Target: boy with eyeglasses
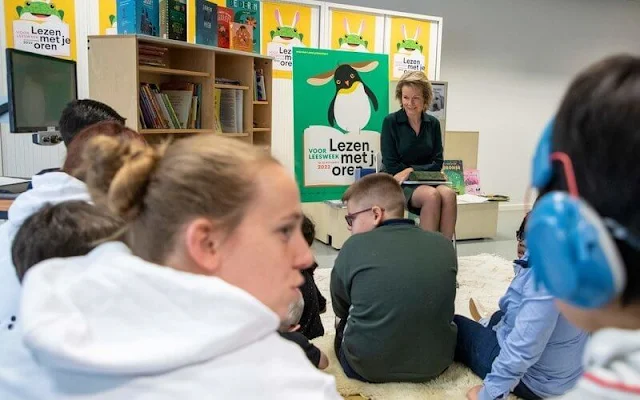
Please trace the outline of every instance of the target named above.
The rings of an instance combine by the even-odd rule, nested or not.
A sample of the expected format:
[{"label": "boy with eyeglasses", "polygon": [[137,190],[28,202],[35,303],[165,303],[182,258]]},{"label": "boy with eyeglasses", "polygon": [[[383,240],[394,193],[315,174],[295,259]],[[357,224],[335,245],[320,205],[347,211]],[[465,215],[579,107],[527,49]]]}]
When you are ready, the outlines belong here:
[{"label": "boy with eyeglasses", "polygon": [[424,231],[411,220],[403,218],[405,201],[401,186],[391,175],[380,173],[365,176],[350,186],[343,196],[348,212],[346,220],[352,235],[344,244],[336,260],[331,276],[332,305],[339,322],[336,328],[335,352],[347,377],[367,382],[425,382],[437,377],[453,363],[457,330],[453,320],[456,289],[457,261],[452,243],[440,233]]}]

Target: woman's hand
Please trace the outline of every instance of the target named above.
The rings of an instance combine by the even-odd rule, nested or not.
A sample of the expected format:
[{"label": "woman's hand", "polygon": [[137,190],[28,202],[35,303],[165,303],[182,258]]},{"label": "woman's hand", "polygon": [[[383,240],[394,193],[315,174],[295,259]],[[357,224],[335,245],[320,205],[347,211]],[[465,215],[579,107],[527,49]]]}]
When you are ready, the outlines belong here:
[{"label": "woman's hand", "polygon": [[467,400],[476,400],[478,399],[479,393],[482,390],[483,386],[484,385],[478,385],[473,387],[468,391],[466,396]]},{"label": "woman's hand", "polygon": [[402,171],[394,175],[394,177],[398,183],[402,183],[402,182],[406,181],[409,176],[410,173],[414,171],[414,169],[412,168],[407,168]]}]

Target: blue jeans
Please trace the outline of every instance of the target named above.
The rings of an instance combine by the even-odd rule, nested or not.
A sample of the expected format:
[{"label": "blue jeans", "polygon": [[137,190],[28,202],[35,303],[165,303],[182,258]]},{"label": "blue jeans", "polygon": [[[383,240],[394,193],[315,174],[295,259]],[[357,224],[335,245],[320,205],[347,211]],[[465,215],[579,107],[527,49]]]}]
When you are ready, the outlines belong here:
[{"label": "blue jeans", "polygon": [[[454,360],[463,364],[470,368],[476,375],[483,379],[491,372],[493,362],[500,352],[500,348],[497,338],[496,333],[492,328],[501,320],[504,314],[501,310],[493,314],[487,327],[465,317],[457,315],[454,316],[454,321],[458,328],[457,340]],[[539,400],[541,398],[530,390],[524,383],[520,382],[513,391],[515,395],[526,400]]]}]

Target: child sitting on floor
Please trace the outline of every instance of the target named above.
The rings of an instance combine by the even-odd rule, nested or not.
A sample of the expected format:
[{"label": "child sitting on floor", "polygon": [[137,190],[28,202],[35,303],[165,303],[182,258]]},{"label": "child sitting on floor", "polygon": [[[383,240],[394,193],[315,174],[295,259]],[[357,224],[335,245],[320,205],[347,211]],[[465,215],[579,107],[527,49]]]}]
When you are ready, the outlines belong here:
[{"label": "child sitting on floor", "polygon": [[[300,288],[304,302],[304,309],[300,318],[300,331],[306,338],[310,340],[324,335],[324,328],[321,321],[320,314],[326,311],[326,300],[322,295],[318,289],[314,279],[314,272],[317,267],[315,260],[313,265],[301,271],[305,281]],[[308,245],[311,246],[315,237],[315,224],[306,216],[304,216],[301,227],[304,238]]]},{"label": "child sitting on floor", "polygon": [[[525,232],[526,224],[529,214],[528,212],[523,219],[516,233],[517,245],[517,257],[514,263],[522,266],[528,262],[523,260],[526,250]],[[473,319],[485,326],[490,322],[491,314],[488,314],[484,307],[474,299],[470,297],[469,302],[469,307],[470,313]]]},{"label": "child sitting on floor", "polygon": [[640,186],[637,182],[640,145],[640,56],[620,55],[600,61],[581,72],[571,84],[553,120],[542,135],[533,163],[533,185],[540,191],[527,225],[527,244],[529,248],[531,268],[538,282],[550,292],[563,315],[574,324],[592,333],[583,358],[585,373],[571,391],[562,398],[567,400],[608,399],[640,399],[640,252]]},{"label": "child sitting on floor", "polygon": [[16,234],[12,248],[12,257],[18,278],[21,282],[30,268],[40,262],[51,258],[81,256],[87,254],[102,240],[113,237],[124,225],[123,221],[105,210],[83,201],[68,201],[58,204],[45,206],[26,220]]},{"label": "child sitting on floor", "polygon": [[[14,237],[11,253],[17,277],[21,283],[28,271],[34,266],[42,261],[53,258],[80,256],[86,254],[96,246],[98,242],[115,236],[123,228],[123,222],[109,213],[84,201],[75,200],[54,204],[47,204],[24,221]],[[22,324],[20,319],[13,318],[8,328],[17,334],[5,335],[2,342],[2,364],[11,364],[10,368],[0,368],[0,400],[17,400],[53,398],[53,384],[47,375],[43,373],[41,368],[22,342],[19,332]],[[26,386],[25,380],[37,378],[37,383]]]},{"label": "child sitting on floor", "polygon": [[468,399],[493,399],[511,391],[523,399],[530,400],[561,394],[571,388],[581,374],[580,358],[587,339],[586,334],[573,326],[560,314],[549,293],[535,287],[525,240],[525,235],[529,214],[526,214],[516,234],[518,258],[513,263],[515,276],[499,303],[499,310],[491,315],[481,315],[475,302],[470,298],[470,310],[475,322],[458,315],[454,318],[459,330],[456,349],[456,360],[463,363],[484,380],[484,384],[470,389]]},{"label": "child sitting on floor", "polygon": [[323,370],[328,367],[328,358],[322,351],[312,344],[309,341],[303,334],[299,332],[300,326],[299,322],[305,305],[305,303],[301,293],[298,299],[290,305],[287,319],[282,322],[279,329],[279,332],[282,337],[286,339],[294,342],[300,346],[304,351],[307,357],[315,367]]}]

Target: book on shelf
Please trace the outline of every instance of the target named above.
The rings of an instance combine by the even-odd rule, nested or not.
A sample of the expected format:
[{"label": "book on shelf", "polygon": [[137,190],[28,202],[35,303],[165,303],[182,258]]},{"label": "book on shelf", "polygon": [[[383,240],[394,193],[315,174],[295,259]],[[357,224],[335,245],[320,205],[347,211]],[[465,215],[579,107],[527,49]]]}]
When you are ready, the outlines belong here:
[{"label": "book on shelf", "polygon": [[234,15],[233,22],[247,25],[252,34],[252,43],[250,52],[260,53],[260,4],[260,0],[226,0],[226,6],[234,11]]},{"label": "book on shelf", "polygon": [[243,133],[243,117],[244,91],[240,89],[228,89],[216,89],[220,91],[219,109],[220,108],[219,118],[222,132],[227,133]]},{"label": "book on shelf", "polygon": [[117,34],[143,34],[153,36],[159,36],[159,5],[158,0],[117,0],[116,4],[117,10]]},{"label": "book on shelf", "polygon": [[218,8],[217,4],[206,0],[196,0],[196,23],[195,27],[196,39],[196,43],[205,45],[216,46],[218,45],[218,25],[217,20]]},{"label": "book on shelf", "polygon": [[265,82],[264,71],[263,69],[254,69],[254,100],[257,101],[267,101],[266,84]]},{"label": "book on shelf", "polygon": [[443,171],[447,178],[452,184],[452,189],[459,195],[465,194],[464,170],[462,160],[444,160],[443,167]]},{"label": "book on shelf", "polygon": [[231,9],[226,7],[218,6],[217,9],[218,40],[218,47],[225,48],[230,48],[231,24],[233,21],[234,15],[234,11]]},{"label": "book on shelf", "polygon": [[187,7],[186,0],[159,0],[159,15],[160,37],[168,39],[183,41],[187,41]]},{"label": "book on shelf", "polygon": [[242,83],[238,80],[220,77],[216,77],[215,79],[215,83],[217,84],[232,85],[240,86],[241,84]]},{"label": "book on shelf", "polygon": [[214,122],[213,126],[214,132],[219,133],[223,133],[223,132],[220,120],[221,97],[221,93],[222,89],[214,88]]},{"label": "book on shelf", "polygon": [[201,84],[186,82],[166,82],[159,85],[142,82],[140,86],[140,99],[139,103],[140,121],[143,129],[201,129]]},{"label": "book on shelf", "polygon": [[146,65],[160,67],[167,67],[166,58],[168,48],[156,45],[148,44],[138,44],[138,63],[141,65]]},{"label": "book on shelf", "polygon": [[230,48],[233,49],[248,52],[252,52],[253,48],[253,29],[249,25],[236,22],[231,22]]}]

